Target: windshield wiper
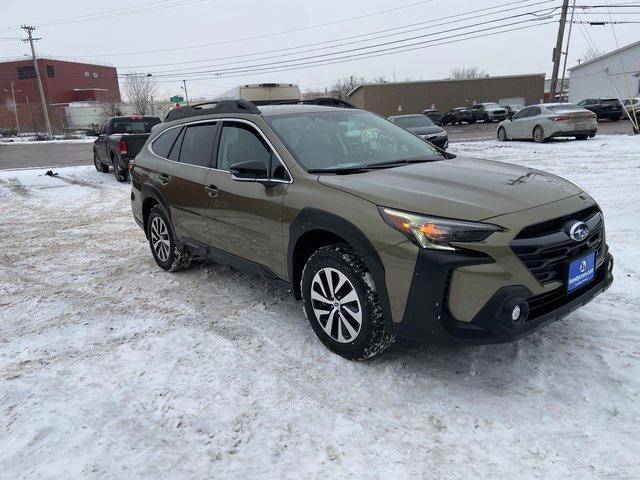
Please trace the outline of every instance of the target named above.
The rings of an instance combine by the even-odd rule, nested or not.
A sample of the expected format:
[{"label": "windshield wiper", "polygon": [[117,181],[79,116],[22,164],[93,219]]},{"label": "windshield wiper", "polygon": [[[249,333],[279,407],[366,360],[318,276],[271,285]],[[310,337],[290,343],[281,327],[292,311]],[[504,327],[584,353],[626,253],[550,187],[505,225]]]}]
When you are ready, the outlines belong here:
[{"label": "windshield wiper", "polygon": [[396,160],[372,164],[367,164],[350,167],[325,169],[312,169],[308,170],[308,173],[326,173],[345,174],[362,173],[380,169],[385,169],[398,167],[410,164],[425,163],[442,160],[442,158],[434,157],[425,158],[415,158],[400,160]]}]

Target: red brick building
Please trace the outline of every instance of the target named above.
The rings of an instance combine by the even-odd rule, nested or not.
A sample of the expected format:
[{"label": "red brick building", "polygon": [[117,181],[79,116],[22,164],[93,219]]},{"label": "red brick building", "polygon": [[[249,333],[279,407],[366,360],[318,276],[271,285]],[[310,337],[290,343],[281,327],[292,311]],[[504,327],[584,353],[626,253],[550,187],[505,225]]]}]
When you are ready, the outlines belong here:
[{"label": "red brick building", "polygon": [[[49,110],[52,129],[56,131],[63,131],[66,125],[64,107],[73,102],[120,102],[120,93],[116,68],[98,65],[41,58],[37,61]],[[22,131],[44,130],[44,123],[34,66],[31,60],[0,62],[0,128],[15,128],[15,119],[11,91],[11,82],[13,82],[20,125]]]}]

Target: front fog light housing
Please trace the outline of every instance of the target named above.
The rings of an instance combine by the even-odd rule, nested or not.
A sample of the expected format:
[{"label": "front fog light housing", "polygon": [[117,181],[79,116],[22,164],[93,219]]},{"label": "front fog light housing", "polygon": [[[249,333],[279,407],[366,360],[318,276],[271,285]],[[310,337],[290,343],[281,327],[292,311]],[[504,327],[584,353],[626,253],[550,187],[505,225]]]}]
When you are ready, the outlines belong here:
[{"label": "front fog light housing", "polygon": [[467,242],[478,242],[484,240],[492,233],[503,230],[496,225],[424,216],[383,207],[378,208],[385,222],[395,229],[403,233],[421,247],[427,249],[452,251],[457,249],[450,243]]}]

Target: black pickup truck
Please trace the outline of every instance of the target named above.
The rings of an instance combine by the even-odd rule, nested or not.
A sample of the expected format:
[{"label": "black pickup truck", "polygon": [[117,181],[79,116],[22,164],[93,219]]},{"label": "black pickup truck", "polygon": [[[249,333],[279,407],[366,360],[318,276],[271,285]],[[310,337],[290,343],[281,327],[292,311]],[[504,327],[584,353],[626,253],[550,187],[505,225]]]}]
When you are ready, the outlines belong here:
[{"label": "black pickup truck", "polygon": [[154,116],[131,115],[133,116],[114,117],[110,118],[103,123],[93,147],[94,157],[94,165],[99,172],[105,173],[109,172],[109,167],[113,167],[115,176],[118,181],[123,182],[128,180],[129,161],[137,155],[144,145],[154,125],[161,123],[161,119]]}]

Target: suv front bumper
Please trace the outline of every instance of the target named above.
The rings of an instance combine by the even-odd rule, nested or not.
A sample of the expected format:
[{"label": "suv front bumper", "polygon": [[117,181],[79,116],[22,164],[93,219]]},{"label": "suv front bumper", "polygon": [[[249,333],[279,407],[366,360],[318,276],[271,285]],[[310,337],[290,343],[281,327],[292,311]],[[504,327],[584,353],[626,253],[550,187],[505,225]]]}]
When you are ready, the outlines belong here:
[{"label": "suv front bumper", "polygon": [[[526,335],[565,316],[589,302],[599,294],[608,289],[612,282],[613,257],[608,253],[605,260],[598,268],[594,281],[570,294],[565,294],[563,286],[536,296],[524,285],[506,286],[497,291],[469,323],[454,319],[447,307],[447,298],[453,270],[464,266],[494,263],[490,257],[472,252],[455,253],[420,250],[402,322],[393,325],[395,335],[420,342],[453,345],[475,345],[510,342]],[[511,319],[513,305],[526,303],[527,317],[516,322]]]}]

